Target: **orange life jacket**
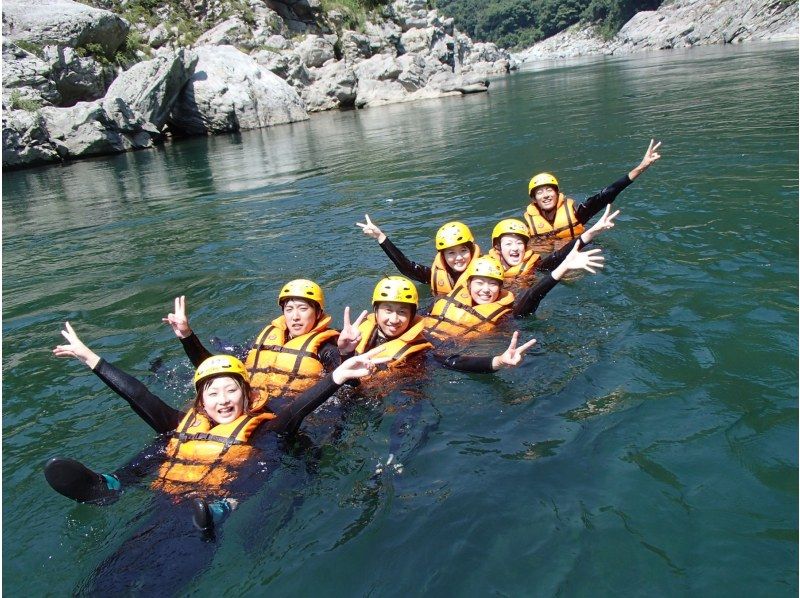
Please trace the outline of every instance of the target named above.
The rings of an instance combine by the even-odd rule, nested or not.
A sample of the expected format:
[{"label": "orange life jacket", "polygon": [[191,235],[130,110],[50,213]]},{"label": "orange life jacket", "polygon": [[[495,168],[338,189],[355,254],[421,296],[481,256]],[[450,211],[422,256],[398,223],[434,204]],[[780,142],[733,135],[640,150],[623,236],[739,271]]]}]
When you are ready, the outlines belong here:
[{"label": "orange life jacket", "polygon": [[524,218],[528,225],[531,238],[535,240],[548,238],[573,239],[579,236],[585,229],[583,224],[578,221],[575,212],[574,199],[564,197],[563,193],[559,193],[554,220],[552,224],[544,217],[536,204],[532,202],[527,206]]},{"label": "orange life jacket", "polygon": [[[434,296],[449,294],[457,284],[465,283],[464,275],[466,270],[460,274],[458,280],[453,281],[441,251],[438,251],[431,267],[431,278],[430,283],[431,287],[431,291]],[[481,255],[481,251],[477,243],[473,243],[473,250],[470,262]]]},{"label": "orange life jacket", "polygon": [[526,249],[521,262],[515,266],[506,267],[499,251],[494,248],[489,251],[489,255],[497,259],[503,269],[504,283],[506,286],[518,279],[523,279],[532,277],[542,255],[532,249]]},{"label": "orange life jacket", "polygon": [[[409,327],[403,334],[380,345],[381,351],[374,357],[391,357],[390,361],[378,366],[378,371],[370,377],[361,380],[359,387],[362,392],[376,390],[382,395],[389,391],[395,382],[409,380],[416,376],[421,374],[420,368],[414,368],[407,362],[412,355],[420,354],[433,347],[422,334],[425,328],[426,320],[423,316],[415,316]],[[360,325],[361,339],[355,350],[356,354],[361,354],[375,347],[375,339],[378,333],[378,326],[374,313],[369,315]]]},{"label": "orange life jacket", "polygon": [[287,340],[288,334],[284,316],[278,317],[259,334],[245,361],[250,377],[250,386],[259,392],[260,398],[254,402],[253,409],[257,410],[263,407],[265,401],[270,397],[278,397],[295,396],[315,383],[324,373],[324,367],[319,357],[318,351],[325,342],[338,337],[339,332],[328,328],[332,316],[323,315],[312,330],[307,333]]},{"label": "orange life jacket", "polygon": [[[380,345],[382,350],[373,356],[377,358],[391,357],[391,361],[381,365],[390,367],[395,366],[411,355],[433,347],[422,335],[425,325],[425,318],[417,315],[403,334]],[[361,334],[361,339],[354,352],[359,355],[373,348],[374,338],[378,330],[375,314],[371,313],[358,327]]]},{"label": "orange life jacket", "polygon": [[153,488],[172,494],[182,494],[200,485],[204,492],[224,493],[224,485],[236,478],[236,468],[252,456],[253,448],[248,443],[252,435],[263,422],[277,417],[272,412],[265,412],[254,415],[242,415],[230,423],[216,424],[207,416],[190,409],[174,432],[166,447],[167,460],[161,465],[158,476],[152,484]]},{"label": "orange life jacket", "polygon": [[471,338],[491,330],[500,319],[511,312],[515,296],[507,290],[501,290],[500,295],[496,301],[487,304],[475,305],[466,285],[458,285],[453,291],[445,297],[436,300],[427,319],[427,330],[436,337],[448,337]]}]

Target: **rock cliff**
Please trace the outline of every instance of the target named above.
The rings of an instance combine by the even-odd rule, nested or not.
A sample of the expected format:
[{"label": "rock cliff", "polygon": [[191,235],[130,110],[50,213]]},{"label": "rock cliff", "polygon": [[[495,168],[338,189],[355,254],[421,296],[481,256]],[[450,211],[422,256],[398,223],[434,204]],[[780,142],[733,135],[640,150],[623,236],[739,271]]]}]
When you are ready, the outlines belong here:
[{"label": "rock cliff", "polygon": [[339,108],[364,107],[487,90],[487,76],[508,72],[512,64],[508,53],[491,44],[474,42],[421,0],[398,0],[368,14],[368,19],[359,23],[353,15],[337,10],[323,11],[319,0],[205,0],[155,3],[129,0],[126,13],[115,0],[95,0],[95,7],[69,0],[5,0],[3,7],[3,166],[11,168],[150,147],[168,136],[210,134],[250,129],[307,119],[310,112]]},{"label": "rock cliff", "polygon": [[675,0],[665,2],[658,10],[638,12],[611,40],[604,40],[591,25],[579,24],[512,56],[519,64],[542,59],[563,58],[594,54],[622,54],[642,51],[681,48],[703,45],[757,41],[789,40],[798,38],[798,3],[781,0]]}]

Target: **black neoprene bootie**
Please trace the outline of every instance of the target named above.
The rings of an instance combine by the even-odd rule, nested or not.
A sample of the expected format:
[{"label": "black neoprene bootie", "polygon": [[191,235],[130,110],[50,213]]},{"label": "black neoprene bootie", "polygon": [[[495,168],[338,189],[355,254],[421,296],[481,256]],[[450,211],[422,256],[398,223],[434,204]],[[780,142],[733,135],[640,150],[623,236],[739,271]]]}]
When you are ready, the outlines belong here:
[{"label": "black neoprene bootie", "polygon": [[202,498],[197,497],[192,500],[193,523],[199,530],[211,532],[214,527],[214,522],[212,514],[206,501]]},{"label": "black neoprene bootie", "polygon": [[78,461],[70,459],[52,458],[46,464],[44,468],[45,477],[50,486],[59,493],[78,502],[101,504],[117,498],[120,493],[121,484],[116,477],[106,474],[99,474],[91,470]]}]

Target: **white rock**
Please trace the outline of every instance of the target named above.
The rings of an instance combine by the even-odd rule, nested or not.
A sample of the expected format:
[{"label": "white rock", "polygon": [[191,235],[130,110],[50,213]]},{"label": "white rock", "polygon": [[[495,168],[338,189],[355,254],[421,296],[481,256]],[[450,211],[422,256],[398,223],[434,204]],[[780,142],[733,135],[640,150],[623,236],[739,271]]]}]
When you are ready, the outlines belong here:
[{"label": "white rock", "polygon": [[163,55],[148,61],[138,63],[118,77],[109,88],[104,99],[108,110],[108,103],[120,98],[133,110],[141,114],[145,121],[152,123],[159,131],[167,121],[171,109],[186,83],[192,75],[198,60],[197,54],[187,49],[182,49],[167,55]]},{"label": "white rock", "polygon": [[84,46],[90,43],[99,44],[110,57],[124,41],[129,29],[129,23],[110,11],[95,8],[70,0],[5,0],[2,4],[4,37],[12,41],[22,40],[41,45],[53,44],[66,45],[72,47]]},{"label": "white rock", "polygon": [[356,98],[356,86],[357,80],[352,68],[343,61],[331,61],[317,69],[310,69],[312,82],[302,90],[302,97],[309,112],[352,106]]},{"label": "white rock", "polygon": [[403,70],[398,60],[391,56],[385,55],[375,55],[370,58],[357,63],[354,67],[354,71],[360,82],[367,79],[378,80],[393,80],[397,78]]},{"label": "white rock", "polygon": [[308,67],[320,67],[329,60],[335,57],[334,48],[333,44],[323,37],[314,35],[309,35],[295,47],[295,51],[299,56],[302,63]]},{"label": "white rock", "polygon": [[185,134],[203,134],[252,129],[307,119],[308,115],[302,101],[295,90],[279,77],[257,63],[250,57],[231,46],[204,46],[196,49],[199,59],[194,73],[173,109],[169,124],[175,130]]},{"label": "white rock", "polygon": [[252,39],[252,35],[249,27],[244,21],[237,17],[233,17],[224,21],[203,34],[195,41],[194,46],[211,45],[231,45],[235,44],[247,47],[247,41]]}]

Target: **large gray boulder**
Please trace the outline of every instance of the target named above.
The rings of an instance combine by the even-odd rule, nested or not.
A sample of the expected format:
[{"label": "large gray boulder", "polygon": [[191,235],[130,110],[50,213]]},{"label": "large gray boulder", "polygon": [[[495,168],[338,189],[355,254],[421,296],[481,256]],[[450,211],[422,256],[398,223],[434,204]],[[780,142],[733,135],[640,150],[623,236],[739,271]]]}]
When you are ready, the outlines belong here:
[{"label": "large gray boulder", "polygon": [[3,166],[12,168],[62,160],[68,160],[152,147],[160,138],[159,133],[121,100],[109,103],[99,100],[92,102],[81,102],[71,107],[46,107],[34,112],[15,110],[3,112]]},{"label": "large gray boulder", "polygon": [[715,2],[705,2],[698,0],[677,0],[654,11],[642,11],[629,20],[612,40],[611,51],[616,54],[652,49],[679,48],[719,43],[736,43],[744,41],[775,39],[796,39],[798,23],[798,2],[785,3],[774,0],[723,0]]},{"label": "large gray boulder", "polygon": [[3,34],[6,39],[13,41],[21,40],[38,46],[53,45],[65,45],[73,48],[90,44],[98,44],[108,56],[112,55],[125,40],[129,29],[129,23],[110,11],[95,8],[70,0],[5,0],[2,5],[3,21]]},{"label": "large gray boulder", "polygon": [[59,106],[71,106],[80,101],[92,101],[102,97],[115,77],[115,68],[109,64],[104,64],[89,56],[81,56],[73,47],[50,45],[43,48],[44,57],[50,68],[50,78],[54,81],[61,98]]},{"label": "large gray boulder", "polygon": [[243,47],[255,47],[247,43],[252,41],[252,34],[248,25],[241,19],[237,17],[232,17],[220,23],[203,34],[195,41],[194,46],[211,45],[237,45]]},{"label": "large gray boulder", "polygon": [[3,107],[11,107],[11,96],[45,105],[57,104],[61,101],[61,97],[51,76],[51,68],[41,57],[20,48],[13,43],[3,40],[2,47],[3,66],[2,71],[2,87]]},{"label": "large gray boulder", "polygon": [[344,61],[330,61],[322,67],[310,69],[311,82],[301,90],[301,96],[309,112],[313,112],[353,106],[355,102],[357,78],[351,67]]},{"label": "large gray boulder", "polygon": [[2,116],[2,141],[3,147],[2,164],[4,168],[15,168],[51,162],[59,160],[59,156],[53,144],[50,143],[45,124],[40,112],[31,112],[24,110],[9,110],[5,109]]},{"label": "large gray boulder", "polygon": [[321,36],[309,35],[295,47],[294,51],[298,54],[302,63],[308,67],[320,67],[328,61],[334,59],[335,55],[333,43]]},{"label": "large gray boulder", "polygon": [[106,94],[106,105],[119,99],[159,130],[166,124],[173,105],[186,84],[193,74],[198,60],[197,54],[187,49],[180,50],[159,56],[151,60],[138,63],[122,74],[112,83]]},{"label": "large gray boulder", "polygon": [[376,55],[357,63],[354,67],[355,73],[359,81],[368,79],[375,80],[394,80],[399,76],[403,69],[397,59],[389,55]]},{"label": "large gray boulder", "polygon": [[344,59],[351,63],[371,57],[375,53],[369,36],[349,30],[344,30],[340,37],[340,42]]},{"label": "large gray boulder", "polygon": [[512,56],[521,63],[544,59],[562,58],[595,54],[620,54],[643,51],[690,47],[700,45],[766,40],[789,40],[798,38],[798,3],[775,0],[677,0],[664,4],[655,11],[642,11],[633,16],[611,40],[605,40],[592,25],[577,24]]},{"label": "large gray boulder", "polygon": [[169,121],[170,127],[177,133],[193,135],[252,129],[307,119],[308,114],[297,92],[281,78],[258,64],[249,56],[231,46],[204,46],[196,49],[198,60],[195,71],[175,105]]}]

